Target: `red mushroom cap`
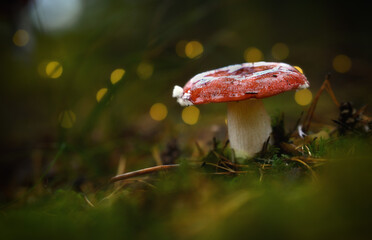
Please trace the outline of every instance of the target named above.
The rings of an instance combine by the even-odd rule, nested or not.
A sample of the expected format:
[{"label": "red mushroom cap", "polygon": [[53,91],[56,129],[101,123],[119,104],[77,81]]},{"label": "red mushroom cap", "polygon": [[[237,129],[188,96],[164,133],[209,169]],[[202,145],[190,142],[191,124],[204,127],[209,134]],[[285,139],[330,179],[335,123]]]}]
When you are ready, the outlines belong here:
[{"label": "red mushroom cap", "polygon": [[258,99],[272,96],[287,91],[295,89],[301,89],[309,87],[309,83],[304,75],[292,66],[284,63],[262,62],[246,63],[233,65],[201,73],[195,76],[187,82],[183,89],[177,86],[173,89],[173,97],[178,97],[178,102],[182,105],[187,105],[235,101],[239,101],[254,98]]}]

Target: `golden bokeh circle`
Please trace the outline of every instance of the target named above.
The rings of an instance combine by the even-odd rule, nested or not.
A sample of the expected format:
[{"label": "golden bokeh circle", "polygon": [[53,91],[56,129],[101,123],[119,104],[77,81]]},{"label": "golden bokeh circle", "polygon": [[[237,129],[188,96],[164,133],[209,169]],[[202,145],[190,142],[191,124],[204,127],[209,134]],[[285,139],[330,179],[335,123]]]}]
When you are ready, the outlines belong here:
[{"label": "golden bokeh circle", "polygon": [[244,52],[244,58],[246,62],[257,62],[263,60],[263,55],[262,51],[255,47],[249,47],[251,48],[247,48]]},{"label": "golden bokeh circle", "polygon": [[45,72],[47,76],[54,79],[58,78],[62,75],[63,71],[63,68],[61,64],[57,61],[52,61],[47,63],[45,68]]},{"label": "golden bokeh circle", "polygon": [[304,89],[296,91],[295,95],[295,99],[296,103],[302,106],[305,106],[311,103],[312,99],[312,92],[308,89]]},{"label": "golden bokeh circle", "polygon": [[164,120],[167,116],[168,112],[167,107],[162,103],[156,103],[151,106],[150,111],[149,113],[151,118],[156,121],[160,121]]},{"label": "golden bokeh circle", "polygon": [[275,59],[279,60],[283,60],[287,58],[289,55],[289,47],[284,43],[276,43],[272,48],[272,55]]},{"label": "golden bokeh circle", "polygon": [[13,42],[16,46],[21,47],[26,46],[29,41],[30,38],[28,32],[22,29],[20,29],[16,31],[13,36]]},{"label": "golden bokeh circle", "polygon": [[200,111],[197,107],[193,106],[189,106],[185,108],[184,108],[182,112],[182,119],[186,124],[193,125],[197,123],[199,118],[200,112]]},{"label": "golden bokeh circle", "polygon": [[107,92],[109,90],[106,88],[102,88],[98,90],[96,96],[97,103],[98,102],[100,102]]},{"label": "golden bokeh circle", "polygon": [[187,43],[185,47],[185,54],[189,59],[195,58],[199,56],[204,52],[204,48],[202,44],[198,41],[191,41]]},{"label": "golden bokeh circle", "polygon": [[351,59],[347,56],[342,54],[335,56],[332,63],[334,70],[340,73],[345,73],[349,71],[351,69],[352,63]]},{"label": "golden bokeh circle", "polygon": [[115,84],[120,81],[123,77],[125,73],[125,70],[121,68],[120,68],[113,70],[110,76],[110,80],[112,84]]}]

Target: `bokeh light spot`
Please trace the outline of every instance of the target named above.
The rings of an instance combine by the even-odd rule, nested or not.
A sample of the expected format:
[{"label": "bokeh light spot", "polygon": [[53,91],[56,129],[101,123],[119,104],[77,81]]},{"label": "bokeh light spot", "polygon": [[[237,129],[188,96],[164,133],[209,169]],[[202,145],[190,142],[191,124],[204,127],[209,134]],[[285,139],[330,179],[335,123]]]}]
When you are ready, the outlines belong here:
[{"label": "bokeh light spot", "polygon": [[283,43],[276,43],[272,48],[272,55],[275,59],[279,60],[283,60],[287,58],[289,55],[289,49],[287,45]]},{"label": "bokeh light spot", "polygon": [[115,69],[111,74],[110,76],[110,80],[112,84],[115,84],[121,80],[125,73],[125,70],[120,68],[119,69]]},{"label": "bokeh light spot", "polygon": [[182,119],[186,124],[193,125],[197,123],[199,118],[200,111],[197,107],[193,106],[189,106],[189,107],[184,108],[182,112]]},{"label": "bokeh light spot", "polygon": [[153,73],[154,69],[154,66],[151,64],[146,62],[141,62],[138,66],[137,68],[137,72],[138,76],[142,79],[147,79],[151,77]]},{"label": "bokeh light spot", "polygon": [[17,46],[22,47],[26,45],[29,41],[29,36],[28,32],[22,29],[19,30],[14,33],[13,38],[13,43]]},{"label": "bokeh light spot", "polygon": [[73,111],[69,110],[65,110],[60,113],[58,118],[60,126],[64,128],[72,128],[75,123],[76,119],[76,116]]},{"label": "bokeh light spot", "polygon": [[47,64],[45,70],[46,75],[51,78],[58,78],[62,75],[63,69],[62,65],[57,61],[52,61],[48,63]]},{"label": "bokeh light spot", "polygon": [[247,48],[244,52],[244,58],[246,62],[257,62],[263,60],[263,54],[259,49],[254,47],[249,47],[251,48]]},{"label": "bokeh light spot", "polygon": [[82,0],[52,0],[54,1],[46,0],[34,0],[31,7],[29,8],[31,19],[36,27],[44,30],[47,35],[52,31],[56,31],[70,28],[76,23],[77,23],[81,14],[83,10],[83,5]]},{"label": "bokeh light spot", "polygon": [[179,57],[183,57],[183,58],[187,57],[185,51],[186,46],[188,42],[186,40],[182,40],[180,41],[176,44],[175,51],[176,49],[176,53]]},{"label": "bokeh light spot", "polygon": [[308,89],[304,89],[297,91],[295,94],[295,99],[296,103],[302,106],[305,106],[311,103],[312,99],[312,92]]},{"label": "bokeh light spot", "polygon": [[185,54],[189,59],[195,58],[199,56],[204,52],[204,48],[202,44],[200,42],[196,41],[191,41],[187,43],[185,47]]},{"label": "bokeh light spot", "polygon": [[301,69],[299,66],[298,66],[294,66],[294,68],[300,72],[302,75],[303,73],[302,67]]},{"label": "bokeh light spot", "polygon": [[102,88],[100,89],[99,89],[96,95],[96,98],[97,102],[100,102],[107,92],[109,90],[106,88]]},{"label": "bokeh light spot", "polygon": [[167,107],[162,103],[156,103],[152,105],[150,109],[150,115],[152,119],[156,121],[160,121],[165,119],[168,113]]},{"label": "bokeh light spot", "polygon": [[333,60],[333,66],[334,70],[340,73],[344,73],[348,72],[351,68],[352,63],[350,58],[348,56],[341,54],[339,55],[337,55]]}]

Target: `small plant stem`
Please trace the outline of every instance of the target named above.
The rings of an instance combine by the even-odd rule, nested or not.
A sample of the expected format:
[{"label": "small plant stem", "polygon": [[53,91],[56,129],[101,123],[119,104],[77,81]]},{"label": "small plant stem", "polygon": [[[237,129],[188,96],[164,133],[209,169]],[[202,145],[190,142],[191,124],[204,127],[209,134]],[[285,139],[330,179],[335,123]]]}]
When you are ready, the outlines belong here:
[{"label": "small plant stem", "polygon": [[249,173],[249,171],[237,171],[233,172],[221,172],[207,173],[205,174],[218,175],[223,175],[238,174],[242,174]]},{"label": "small plant stem", "polygon": [[214,166],[214,167],[222,169],[232,173],[234,173],[236,172],[232,169],[223,167],[216,164],[211,163],[207,162],[205,164],[207,165]]},{"label": "small plant stem", "polygon": [[309,130],[314,113],[320,96],[323,91],[326,90],[331,97],[336,106],[338,107],[341,105],[340,104],[336,98],[331,86],[329,79],[330,79],[330,75],[328,74],[326,77],[326,78],[322,85],[318,91],[305,117],[303,127],[304,131],[306,132]]},{"label": "small plant stem", "polygon": [[197,141],[195,141],[195,144],[199,154],[199,156],[205,156],[205,154],[203,150]]},{"label": "small plant stem", "polygon": [[289,158],[291,159],[287,159],[289,160],[298,162],[305,166],[311,173],[314,180],[317,181],[318,179],[316,173],[314,171],[308,164],[301,160],[297,158]]}]

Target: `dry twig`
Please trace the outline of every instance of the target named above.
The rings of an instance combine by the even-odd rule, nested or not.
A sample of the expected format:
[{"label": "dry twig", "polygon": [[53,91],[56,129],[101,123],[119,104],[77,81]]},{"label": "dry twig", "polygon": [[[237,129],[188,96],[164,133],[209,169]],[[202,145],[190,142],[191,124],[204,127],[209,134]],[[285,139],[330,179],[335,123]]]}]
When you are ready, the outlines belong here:
[{"label": "dry twig", "polygon": [[326,77],[326,78],[322,85],[318,91],[305,117],[303,127],[304,132],[306,132],[309,130],[314,113],[320,96],[323,91],[326,90],[331,97],[336,106],[338,107],[341,105],[340,104],[336,98],[332,89],[329,79],[330,79],[330,75],[328,73]]},{"label": "dry twig", "polygon": [[147,168],[135,171],[129,172],[115,176],[116,177],[111,178],[110,182],[116,182],[122,180],[124,180],[130,178],[141,176],[143,175],[152,173],[166,170],[178,168],[181,165],[177,164],[174,164],[170,165],[161,165]]}]

